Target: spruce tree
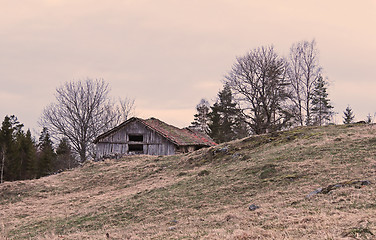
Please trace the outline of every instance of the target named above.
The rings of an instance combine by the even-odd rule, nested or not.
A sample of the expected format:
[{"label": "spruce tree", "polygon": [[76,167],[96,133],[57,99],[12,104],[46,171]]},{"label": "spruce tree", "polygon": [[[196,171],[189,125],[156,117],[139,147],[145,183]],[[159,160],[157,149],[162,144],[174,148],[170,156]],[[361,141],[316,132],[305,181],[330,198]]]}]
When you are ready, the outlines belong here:
[{"label": "spruce tree", "polygon": [[17,141],[17,146],[18,156],[21,162],[20,168],[20,172],[18,178],[19,179],[30,179],[35,178],[37,165],[36,164],[36,146],[32,138],[30,130],[28,130],[25,135],[22,131],[22,134],[18,134]]},{"label": "spruce tree", "polygon": [[208,123],[209,131],[209,135],[215,142],[220,143],[221,141],[221,136],[223,136],[223,134],[221,126],[221,116],[219,112],[219,108],[217,107],[217,103],[213,103],[215,104],[211,107],[211,111],[209,114],[209,125]]},{"label": "spruce tree", "polygon": [[22,131],[23,124],[20,124],[17,118],[13,115],[5,117],[0,131],[0,136],[1,141],[0,145],[1,161],[0,173],[2,177],[1,181],[5,180],[10,181],[18,180],[19,175],[20,171],[21,162],[17,155],[18,155],[16,140],[16,136]]},{"label": "spruce tree", "polygon": [[211,112],[209,113],[209,117],[210,121],[209,126],[210,132],[209,130],[209,135],[215,142],[219,143],[226,142],[227,138],[232,138],[231,134],[227,137],[225,133],[225,128],[222,114],[221,109],[221,107],[218,102],[215,102],[211,108]]},{"label": "spruce tree", "polygon": [[47,128],[43,128],[39,140],[39,149],[38,158],[37,173],[37,177],[40,177],[45,176],[51,173],[52,167],[52,162],[54,161],[55,157],[55,153],[53,147],[53,143],[51,139]]},{"label": "spruce tree", "polygon": [[315,84],[315,87],[313,92],[312,103],[313,109],[312,107],[311,113],[313,117],[313,123],[314,125],[318,125],[320,126],[326,122],[329,121],[333,113],[331,109],[333,108],[330,104],[330,99],[329,101],[327,90],[327,86],[326,88],[327,82],[322,78],[324,77],[320,76]]},{"label": "spruce tree", "polygon": [[53,171],[57,171],[62,170],[69,169],[77,166],[78,164],[72,153],[71,147],[68,139],[64,137],[60,141],[56,149],[56,157],[54,162],[53,163]]},{"label": "spruce tree", "polygon": [[343,123],[345,124],[349,124],[353,122],[355,116],[354,115],[350,106],[347,106],[347,107],[343,113],[344,113],[343,119]]},{"label": "spruce tree", "polygon": [[225,85],[222,91],[218,92],[218,99],[216,103],[211,107],[211,113],[209,114],[210,122],[209,126],[210,130],[209,134],[213,139],[215,141],[219,143],[224,142],[230,141],[235,139],[244,137],[248,134],[247,127],[245,123],[244,119],[241,114],[241,110],[237,106],[233,99],[233,95],[229,86]]}]

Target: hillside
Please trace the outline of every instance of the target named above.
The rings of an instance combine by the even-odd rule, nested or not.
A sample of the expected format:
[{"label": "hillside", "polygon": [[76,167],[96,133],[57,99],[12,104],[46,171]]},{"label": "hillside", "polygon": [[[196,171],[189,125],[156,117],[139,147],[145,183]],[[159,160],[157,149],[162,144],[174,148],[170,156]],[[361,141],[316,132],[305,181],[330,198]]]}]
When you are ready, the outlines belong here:
[{"label": "hillside", "polygon": [[[136,156],[94,163],[90,162],[79,168],[36,180],[9,182],[0,185],[0,239],[171,239],[376,239],[376,127],[371,125],[343,125],[317,128],[306,127],[280,133],[251,137],[188,154],[162,157]],[[248,209],[251,203],[259,207],[252,211]]]}]

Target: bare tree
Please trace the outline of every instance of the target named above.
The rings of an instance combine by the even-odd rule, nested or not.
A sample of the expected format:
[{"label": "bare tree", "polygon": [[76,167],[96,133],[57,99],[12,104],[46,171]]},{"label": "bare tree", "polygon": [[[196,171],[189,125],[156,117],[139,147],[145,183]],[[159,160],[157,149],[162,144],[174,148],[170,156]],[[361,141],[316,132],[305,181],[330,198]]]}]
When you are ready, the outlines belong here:
[{"label": "bare tree", "polygon": [[319,64],[319,58],[315,40],[310,41],[312,42],[304,41],[292,45],[290,49],[288,75],[290,80],[292,91],[292,100],[294,104],[294,108],[296,109],[296,120],[301,125],[312,125],[312,100],[314,88],[318,79],[321,76],[322,68]]},{"label": "bare tree", "polygon": [[368,124],[372,124],[373,119],[372,118],[371,114],[369,112],[366,118],[366,121],[364,121]]},{"label": "bare tree", "polygon": [[120,114],[120,119],[119,123],[126,121],[129,117],[134,116],[135,102],[135,100],[127,97],[123,98],[125,99],[119,98],[118,112],[119,110]]},{"label": "bare tree", "polygon": [[[116,108],[114,103],[109,99],[109,86],[103,79],[97,80],[87,79],[83,81],[75,81],[67,82],[56,89],[56,98],[57,102],[51,104],[44,109],[40,121],[40,125],[49,129],[51,135],[65,137],[69,139],[73,149],[79,156],[82,163],[87,160],[88,154],[93,148],[93,141],[95,137],[118,124],[121,114]],[[128,106],[125,99],[122,105],[126,108]],[[129,106],[133,108],[133,103]],[[127,113],[126,109],[122,110]]]},{"label": "bare tree", "polygon": [[286,63],[283,58],[279,57],[275,52],[273,47],[261,47],[251,51],[243,57],[238,57],[236,62],[225,78],[225,84],[229,85],[233,91],[238,102],[244,113],[249,120],[248,122],[253,132],[257,134],[274,131],[285,127],[288,123],[291,117],[287,104],[288,96],[287,88],[288,84],[286,76]]},{"label": "bare tree", "polygon": [[294,116],[296,120],[300,125],[304,125],[303,110],[303,84],[301,80],[302,79],[301,56],[301,49],[296,47],[297,46],[293,45],[290,50],[289,61],[288,76],[290,80],[290,88],[292,89],[291,94],[291,99],[293,103],[293,108],[295,112]]},{"label": "bare tree", "polygon": [[208,124],[209,120],[209,115],[210,106],[209,102],[205,99],[201,99],[199,104],[196,105],[196,109],[197,113],[194,116],[194,120],[195,121],[191,122],[191,127],[203,132],[208,133],[209,133],[209,128]]}]

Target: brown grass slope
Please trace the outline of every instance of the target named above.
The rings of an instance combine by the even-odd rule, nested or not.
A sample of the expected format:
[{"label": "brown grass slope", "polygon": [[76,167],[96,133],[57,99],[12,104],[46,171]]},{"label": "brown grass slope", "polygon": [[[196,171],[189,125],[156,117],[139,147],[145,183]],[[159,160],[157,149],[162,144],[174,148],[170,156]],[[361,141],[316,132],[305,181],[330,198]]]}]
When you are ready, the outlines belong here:
[{"label": "brown grass slope", "polygon": [[[368,125],[350,125],[346,126],[330,126],[318,128],[306,127],[270,135],[256,136],[183,155],[161,157],[137,156],[86,164],[80,168],[37,180],[10,182],[0,185],[0,239],[187,239],[375,239],[376,229],[376,127]],[[325,194],[320,193],[307,197],[315,189],[351,180],[368,180],[371,184],[364,186],[356,182],[348,182]],[[247,209],[251,203],[261,207],[253,211]]]}]

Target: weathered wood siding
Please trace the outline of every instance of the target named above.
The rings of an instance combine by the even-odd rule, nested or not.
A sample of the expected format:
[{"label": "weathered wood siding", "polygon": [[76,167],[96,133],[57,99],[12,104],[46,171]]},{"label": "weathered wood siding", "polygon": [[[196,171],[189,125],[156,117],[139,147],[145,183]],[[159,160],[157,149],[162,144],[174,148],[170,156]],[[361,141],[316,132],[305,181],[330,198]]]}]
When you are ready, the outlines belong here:
[{"label": "weathered wood siding", "polygon": [[[96,144],[97,150],[97,158],[101,158],[106,156],[110,156],[119,155],[129,154],[129,145],[136,144],[136,145],[143,144],[143,154],[154,155],[172,155],[176,153],[176,146],[153,130],[150,129],[138,121],[134,121],[129,123],[122,128],[106,137],[102,139]],[[129,135],[143,135],[143,142],[135,142],[129,141]]]}]

